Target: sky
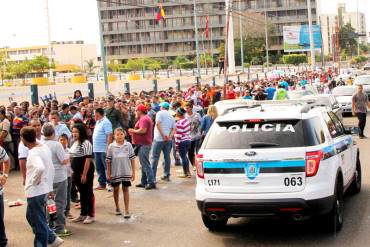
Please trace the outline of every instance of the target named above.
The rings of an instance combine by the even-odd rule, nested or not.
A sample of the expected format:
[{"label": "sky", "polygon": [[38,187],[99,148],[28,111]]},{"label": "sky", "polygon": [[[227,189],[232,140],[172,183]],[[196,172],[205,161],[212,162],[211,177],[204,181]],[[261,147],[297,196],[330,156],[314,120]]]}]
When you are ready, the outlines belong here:
[{"label": "sky", "polygon": [[[45,0],[0,0],[0,47],[8,46],[9,47],[14,47],[44,45],[48,44],[46,11],[45,4]],[[49,0],[49,6],[51,30],[51,41],[82,40],[88,43],[99,44],[98,21],[98,16],[96,0]],[[357,1],[359,1],[359,10],[370,10],[370,0],[319,0],[319,7],[322,13],[336,13],[337,5],[340,1],[346,3],[348,13],[357,11]],[[367,27],[369,33],[370,31],[370,11],[366,11]]]}]

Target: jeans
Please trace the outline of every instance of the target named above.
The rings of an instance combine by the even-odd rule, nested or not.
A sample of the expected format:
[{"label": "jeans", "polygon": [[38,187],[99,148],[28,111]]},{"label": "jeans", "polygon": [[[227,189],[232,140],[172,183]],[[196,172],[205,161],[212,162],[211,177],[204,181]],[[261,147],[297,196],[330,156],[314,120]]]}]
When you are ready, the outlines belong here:
[{"label": "jeans", "polygon": [[50,229],[47,223],[46,218],[46,201],[47,195],[43,194],[35,197],[27,198],[27,206],[26,217],[28,222],[32,228],[33,232],[35,235],[34,243],[34,247],[47,247],[48,244],[52,244],[55,241],[56,237],[55,233]]},{"label": "jeans", "polygon": [[67,193],[68,181],[67,179],[59,183],[55,183],[53,184],[53,188],[55,195],[55,201],[57,212],[56,211],[55,231],[58,235],[58,233],[62,233],[64,231],[65,223],[65,216],[64,212],[66,207],[67,201]]},{"label": "jeans", "polygon": [[187,156],[191,143],[190,141],[182,141],[184,142],[180,142],[179,147],[179,153],[181,160],[183,168],[184,174],[185,175],[190,175],[189,165],[189,161]]},{"label": "jeans", "polygon": [[[81,207],[80,214],[82,216],[86,216],[95,217],[95,199],[93,191],[94,170],[90,168],[90,169],[87,174],[87,179],[86,183],[82,184],[81,181],[81,174],[77,173],[73,173],[73,177],[77,187],[80,194],[80,203]],[[92,166],[92,164],[89,165]]]},{"label": "jeans", "polygon": [[193,167],[194,165],[195,167],[195,156],[198,152],[200,147],[200,139],[194,139],[196,140],[192,140],[190,144],[190,147],[188,152],[188,156],[190,161]]},{"label": "jeans", "polygon": [[20,136],[18,135],[13,135],[12,138],[13,145],[14,151],[14,167],[17,171],[18,170],[20,169],[19,162],[18,152],[18,148],[20,141]]},{"label": "jeans", "polygon": [[161,151],[163,151],[164,159],[164,176],[166,177],[170,177],[170,169],[171,161],[170,157],[172,146],[172,141],[166,141],[168,142],[162,141],[154,141],[152,152],[152,162],[151,166],[153,171],[154,180],[156,180],[156,178],[157,168],[160,156]]},{"label": "jeans", "polygon": [[151,145],[141,145],[138,152],[139,159],[141,166],[142,177],[141,178],[141,184],[145,186],[145,185],[149,184],[153,184],[155,183],[154,178],[153,171],[150,164],[149,158],[149,154],[151,149]]},{"label": "jeans", "polygon": [[66,204],[64,212],[65,216],[67,216],[68,215],[70,211],[71,197],[72,181],[72,177],[68,177],[67,182],[67,195]]},{"label": "jeans", "polygon": [[176,145],[175,140],[173,137],[172,143],[173,143],[172,147],[173,153],[173,157],[175,161],[175,166],[177,166],[181,165],[180,159],[177,157],[176,152]]},{"label": "jeans", "polygon": [[98,180],[99,184],[101,187],[105,187],[107,183],[106,168],[106,153],[102,152],[94,152],[94,156],[96,164],[96,168],[98,175]]},{"label": "jeans", "polygon": [[1,192],[0,197],[0,247],[3,247],[7,246],[7,239],[5,231],[4,218],[4,204],[3,195]]},{"label": "jeans", "polygon": [[359,135],[360,137],[364,136],[364,131],[366,124],[366,120],[367,114],[365,113],[356,113],[357,117],[359,121],[358,126],[360,130]]}]

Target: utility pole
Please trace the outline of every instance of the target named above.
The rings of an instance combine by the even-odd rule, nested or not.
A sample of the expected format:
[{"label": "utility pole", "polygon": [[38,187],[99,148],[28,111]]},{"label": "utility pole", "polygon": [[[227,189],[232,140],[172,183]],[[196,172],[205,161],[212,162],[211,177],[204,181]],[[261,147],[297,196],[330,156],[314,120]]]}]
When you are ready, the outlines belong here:
[{"label": "utility pole", "polygon": [[[99,21],[99,30],[100,38],[101,54],[101,58],[103,65],[103,70],[104,80],[105,90],[107,94],[109,91],[108,75],[107,70],[108,70],[106,60],[105,47],[104,43],[102,22],[100,9],[99,5],[99,1],[97,0],[98,15]],[[100,74],[100,71],[99,72]]]},{"label": "utility pole", "polygon": [[[242,17],[243,16],[239,15],[239,24],[240,40],[240,45],[241,57],[241,61],[242,71],[244,74],[244,52],[243,37],[242,28],[243,30],[242,25]],[[241,2],[241,0],[239,0],[239,11],[242,11]]]},{"label": "utility pole", "polygon": [[312,0],[307,0],[308,15],[309,29],[310,46],[311,60],[312,71],[314,71],[316,68],[315,52],[315,48],[313,32],[312,18],[311,1]]},{"label": "utility pole", "polygon": [[51,66],[52,68],[52,56],[53,52],[51,40],[51,30],[50,23],[49,6],[49,1],[47,0],[45,0],[46,15],[47,19],[48,38],[48,54],[49,72],[49,76],[52,80],[53,76],[53,72]]},{"label": "utility pole", "polygon": [[193,0],[193,5],[194,11],[193,16],[194,14],[194,23],[195,33],[196,51],[196,57],[197,67],[198,75],[199,79],[201,77],[200,68],[200,64],[199,47],[198,32],[197,15],[197,11],[196,0]]},{"label": "utility pole", "polygon": [[228,52],[227,51],[228,56],[226,57],[224,58],[228,60],[227,64],[228,72],[228,73],[233,74],[236,72],[235,65],[235,56],[234,43],[233,24],[233,15],[232,17],[233,1],[231,0],[225,0],[226,14],[226,16],[229,28],[227,30],[227,38],[228,38],[227,42],[227,46]]},{"label": "utility pole", "polygon": [[265,38],[266,54],[267,70],[268,72],[269,70],[269,49],[268,34],[268,30],[267,15],[267,11],[266,0],[264,0],[265,18]]},{"label": "utility pole", "polygon": [[[359,0],[357,0],[357,33],[358,35],[360,34],[359,15]],[[360,36],[358,36],[357,44],[357,54],[359,57],[360,53]]]}]

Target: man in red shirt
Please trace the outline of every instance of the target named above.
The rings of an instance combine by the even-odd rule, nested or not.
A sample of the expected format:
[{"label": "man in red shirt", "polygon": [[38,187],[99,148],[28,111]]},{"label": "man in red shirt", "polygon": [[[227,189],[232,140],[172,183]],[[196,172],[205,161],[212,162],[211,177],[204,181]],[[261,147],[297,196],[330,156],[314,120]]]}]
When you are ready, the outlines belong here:
[{"label": "man in red shirt", "polygon": [[139,158],[140,163],[141,167],[142,176],[140,184],[136,185],[136,187],[143,188],[147,190],[155,189],[156,187],[154,180],[153,170],[151,168],[149,157],[150,152],[152,144],[153,128],[153,123],[151,119],[147,114],[147,108],[142,104],[137,106],[136,111],[136,117],[138,120],[133,130],[131,127],[128,131],[132,138],[133,143],[135,146],[135,153]]},{"label": "man in red shirt", "polygon": [[231,84],[231,87],[230,85],[226,93],[226,99],[230,100],[232,99],[236,99],[236,95],[234,89],[234,88]]}]

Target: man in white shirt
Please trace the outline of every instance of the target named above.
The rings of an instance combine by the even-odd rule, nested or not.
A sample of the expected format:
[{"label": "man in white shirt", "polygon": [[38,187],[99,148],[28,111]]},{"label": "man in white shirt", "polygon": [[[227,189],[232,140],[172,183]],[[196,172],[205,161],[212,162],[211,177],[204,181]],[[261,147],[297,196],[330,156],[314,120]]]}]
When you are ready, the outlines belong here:
[{"label": "man in white shirt", "polygon": [[[18,155],[20,170],[22,174],[23,180],[23,185],[25,184],[26,174],[26,162],[28,155],[29,149],[21,142],[20,141],[18,148]],[[34,128],[36,132],[36,140],[41,143],[43,142],[43,137],[41,133],[42,127],[40,120],[35,118],[30,121],[30,126]]]},{"label": "man in white shirt", "polygon": [[47,196],[53,190],[54,168],[51,153],[47,146],[38,142],[36,138],[36,130],[32,127],[23,127],[20,133],[22,142],[29,150],[26,165],[25,193],[27,198],[27,208],[26,217],[35,235],[34,246],[46,247],[49,246],[60,246],[63,242],[63,240],[56,236],[54,232],[49,227],[46,220],[45,212]]},{"label": "man in white shirt", "polygon": [[5,231],[4,218],[4,208],[3,191],[3,187],[7,181],[9,170],[10,165],[8,156],[5,150],[0,146],[0,165],[2,165],[2,169],[0,177],[0,246],[7,246],[7,239]]}]

